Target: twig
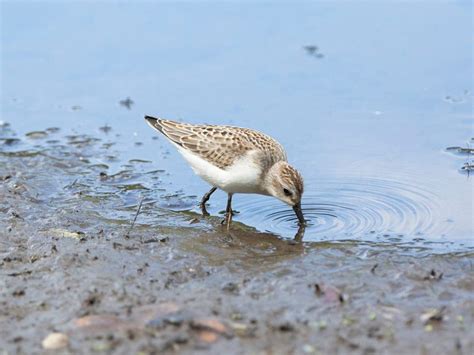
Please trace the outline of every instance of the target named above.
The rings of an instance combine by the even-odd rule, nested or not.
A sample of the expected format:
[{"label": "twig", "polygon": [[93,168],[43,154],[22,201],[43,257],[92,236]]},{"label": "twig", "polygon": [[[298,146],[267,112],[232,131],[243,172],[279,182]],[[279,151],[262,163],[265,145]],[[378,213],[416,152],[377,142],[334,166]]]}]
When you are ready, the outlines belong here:
[{"label": "twig", "polygon": [[130,237],[130,234],[134,226],[141,209],[144,198],[143,196],[138,206],[138,208],[135,215],[133,220],[129,229],[125,235],[126,238]]}]

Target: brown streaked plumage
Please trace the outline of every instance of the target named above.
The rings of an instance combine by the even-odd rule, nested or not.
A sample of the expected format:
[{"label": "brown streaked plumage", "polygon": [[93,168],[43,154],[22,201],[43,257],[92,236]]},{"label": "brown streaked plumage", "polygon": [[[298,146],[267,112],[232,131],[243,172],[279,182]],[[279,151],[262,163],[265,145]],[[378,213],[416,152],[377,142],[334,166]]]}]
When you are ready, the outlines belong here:
[{"label": "brown streaked plumage", "polygon": [[[158,119],[151,124],[173,142],[194,153],[199,155],[212,164],[222,169],[226,169],[247,152],[254,150],[258,150],[264,152],[276,162],[282,160],[286,161],[286,154],[282,146],[274,139],[260,132],[246,128],[230,126],[204,125],[194,125],[162,119]],[[233,154],[228,154],[230,148]]]},{"label": "brown streaked plumage", "polygon": [[232,218],[231,200],[234,193],[254,193],[273,196],[292,206],[298,218],[301,226],[305,224],[304,218],[301,210],[301,198],[304,190],[302,178],[298,171],[288,164],[284,148],[274,139],[260,132],[250,129],[231,126],[203,125],[194,125],[146,116],[145,117],[150,126],[162,133],[175,145],[197,174],[213,186],[211,190],[203,196],[201,203],[202,214],[207,214],[205,204],[215,190],[219,188],[228,193],[228,199],[226,211],[226,220],[228,229]]}]

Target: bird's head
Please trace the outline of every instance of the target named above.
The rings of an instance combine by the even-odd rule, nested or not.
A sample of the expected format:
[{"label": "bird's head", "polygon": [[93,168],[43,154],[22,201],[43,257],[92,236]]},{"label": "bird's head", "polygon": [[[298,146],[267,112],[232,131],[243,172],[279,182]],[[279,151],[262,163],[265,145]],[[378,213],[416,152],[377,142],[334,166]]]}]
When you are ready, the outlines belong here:
[{"label": "bird's head", "polygon": [[280,200],[293,207],[300,223],[301,224],[305,224],[304,218],[301,209],[301,200],[304,189],[303,179],[300,173],[294,168],[286,162],[281,161],[276,163],[270,168],[265,177],[265,184],[268,194]]}]

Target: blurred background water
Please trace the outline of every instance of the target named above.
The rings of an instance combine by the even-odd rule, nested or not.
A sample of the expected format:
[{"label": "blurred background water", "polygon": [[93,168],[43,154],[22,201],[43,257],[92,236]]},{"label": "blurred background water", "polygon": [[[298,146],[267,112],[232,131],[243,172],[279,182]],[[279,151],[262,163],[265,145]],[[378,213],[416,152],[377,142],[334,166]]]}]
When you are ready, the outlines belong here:
[{"label": "blurred background water", "polygon": [[[109,127],[124,161],[138,158],[152,161],[152,166],[170,173],[165,188],[198,198],[210,188],[192,173],[174,149],[145,124],[144,114],[194,123],[228,124],[248,127],[263,131],[277,139],[286,147],[290,161],[305,176],[306,190],[303,204],[310,222],[305,241],[353,239],[374,241],[407,240],[454,243],[459,247],[473,246],[473,182],[464,165],[473,161],[469,153],[454,154],[446,147],[457,146],[467,148],[474,146],[472,74],[472,5],[471,1],[403,2],[265,3],[171,3],[87,1],[69,2],[28,2],[2,1],[1,6],[1,121],[10,123],[18,135],[56,125],[65,131],[102,135],[101,127]],[[291,209],[268,197],[249,195],[236,195],[233,207],[240,212],[236,220],[288,237],[294,234],[296,227]],[[225,194],[217,193],[211,198],[209,212],[215,214],[225,208]]]}]

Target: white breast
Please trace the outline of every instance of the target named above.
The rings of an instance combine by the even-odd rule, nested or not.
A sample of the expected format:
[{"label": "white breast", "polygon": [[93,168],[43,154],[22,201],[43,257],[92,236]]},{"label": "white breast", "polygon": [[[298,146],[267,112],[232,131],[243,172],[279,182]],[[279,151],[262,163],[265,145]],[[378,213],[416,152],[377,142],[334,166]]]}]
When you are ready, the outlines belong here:
[{"label": "white breast", "polygon": [[254,161],[253,157],[254,153],[250,152],[235,162],[231,167],[226,170],[221,169],[215,166],[193,153],[176,144],[178,150],[190,165],[195,173],[210,184],[223,190],[229,193],[256,193],[265,194],[260,185],[261,167]]}]

